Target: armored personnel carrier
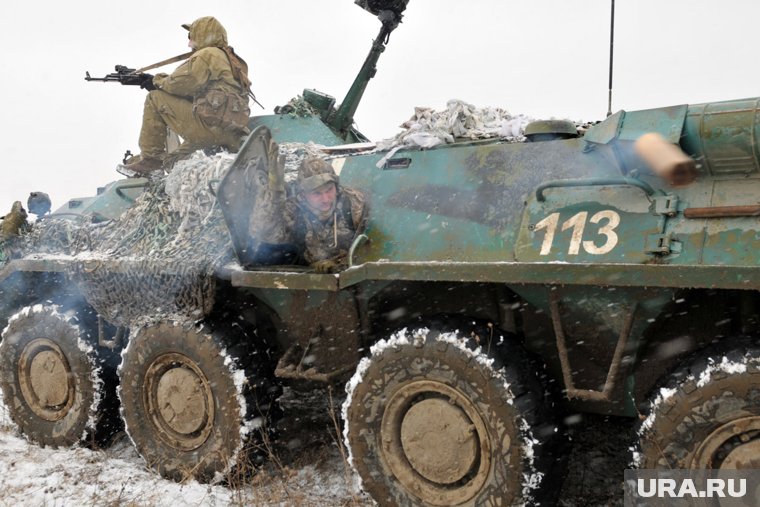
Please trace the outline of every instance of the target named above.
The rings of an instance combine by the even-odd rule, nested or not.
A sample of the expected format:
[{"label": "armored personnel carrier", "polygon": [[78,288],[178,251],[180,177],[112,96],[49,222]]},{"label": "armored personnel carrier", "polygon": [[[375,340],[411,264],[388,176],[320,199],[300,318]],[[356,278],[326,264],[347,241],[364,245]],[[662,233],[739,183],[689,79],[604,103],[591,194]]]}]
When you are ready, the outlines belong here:
[{"label": "armored personnel carrier", "polygon": [[[336,110],[332,97],[310,90],[303,92],[311,112],[296,116],[291,109],[251,120],[252,133],[238,154],[192,172],[192,160],[158,182],[135,179],[114,182],[93,198],[75,199],[35,226],[26,247],[5,248],[0,274],[2,341],[0,345],[0,384],[13,420],[30,439],[43,445],[70,446],[115,431],[120,420],[146,463],[166,477],[217,480],[246,464],[278,413],[275,403],[282,385],[345,384],[344,440],[365,489],[382,505],[508,505],[539,502],[555,493],[562,465],[563,413],[598,413],[640,419],[631,460],[642,468],[757,468],[760,445],[760,351],[759,332],[760,170],[757,98],[618,112],[585,130],[554,120],[529,125],[519,140],[458,138],[427,150],[408,145],[392,152],[371,150],[350,120],[390,32],[400,19],[407,1],[357,2],[381,19],[382,29],[350,93]],[[317,275],[305,266],[273,264],[272,249],[250,231],[259,185],[278,165],[283,146],[308,140],[322,144],[343,185],[361,189],[372,198],[367,231],[354,239],[345,271]]]}]

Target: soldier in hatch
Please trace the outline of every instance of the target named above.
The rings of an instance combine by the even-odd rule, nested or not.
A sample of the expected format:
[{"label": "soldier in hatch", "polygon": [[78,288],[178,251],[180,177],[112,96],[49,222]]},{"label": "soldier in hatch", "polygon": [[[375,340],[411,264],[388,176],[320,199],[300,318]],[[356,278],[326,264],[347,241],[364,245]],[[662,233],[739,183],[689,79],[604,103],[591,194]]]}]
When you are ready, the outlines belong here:
[{"label": "soldier in hatch", "polygon": [[247,125],[250,113],[248,102],[251,83],[247,75],[247,65],[228,44],[226,31],[219,21],[213,17],[202,17],[189,24],[182,25],[188,32],[188,45],[193,51],[191,56],[171,74],[147,75],[140,86],[149,90],[145,103],[139,142],[141,154],[132,158],[117,169],[124,174],[142,176],[162,168],[167,159],[167,126],[185,140],[172,157],[172,162],[199,149],[218,146],[236,153],[242,142],[242,136],[248,133]]},{"label": "soldier in hatch", "polygon": [[341,186],[338,177],[330,164],[324,160],[316,157],[310,157],[303,160],[298,169],[296,188],[296,195],[287,199],[276,208],[278,215],[270,219],[274,227],[269,233],[267,240],[275,244],[290,244],[295,246],[300,256],[319,273],[334,272],[346,266],[348,251],[355,237],[364,232],[368,215],[367,201],[363,193],[353,188]]}]

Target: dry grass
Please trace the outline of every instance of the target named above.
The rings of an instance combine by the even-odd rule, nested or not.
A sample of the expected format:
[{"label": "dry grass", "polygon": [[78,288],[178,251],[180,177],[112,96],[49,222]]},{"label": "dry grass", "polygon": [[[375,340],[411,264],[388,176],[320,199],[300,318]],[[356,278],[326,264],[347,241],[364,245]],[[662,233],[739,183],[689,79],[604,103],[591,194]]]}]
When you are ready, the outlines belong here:
[{"label": "dry grass", "polygon": [[[355,474],[348,462],[346,449],[343,444],[339,410],[335,405],[332,388],[328,388],[327,393],[330,426],[312,429],[306,433],[313,440],[297,450],[288,448],[287,442],[273,442],[266,432],[256,451],[266,456],[265,465],[257,468],[249,463],[228,481],[231,487],[235,487],[235,501],[240,505],[259,506],[284,505],[296,507],[321,507],[325,505],[340,507],[359,507],[375,505],[368,497],[357,490]],[[324,491],[324,496],[315,496],[314,491]]]},{"label": "dry grass", "polygon": [[[339,409],[334,398],[332,388],[327,388],[327,414],[319,413],[316,422],[307,416],[301,418],[303,424],[297,426],[294,437],[285,433],[277,440],[273,440],[270,432],[263,428],[257,441],[243,454],[250,457],[248,461],[233,467],[224,480],[224,486],[229,492],[231,505],[258,507],[285,505],[289,507],[322,507],[326,505],[338,507],[360,507],[376,505],[369,497],[358,490],[355,473],[349,464],[347,451],[343,443]],[[192,471],[188,470],[181,483],[192,482]],[[285,418],[300,418],[292,414],[286,414]]]}]

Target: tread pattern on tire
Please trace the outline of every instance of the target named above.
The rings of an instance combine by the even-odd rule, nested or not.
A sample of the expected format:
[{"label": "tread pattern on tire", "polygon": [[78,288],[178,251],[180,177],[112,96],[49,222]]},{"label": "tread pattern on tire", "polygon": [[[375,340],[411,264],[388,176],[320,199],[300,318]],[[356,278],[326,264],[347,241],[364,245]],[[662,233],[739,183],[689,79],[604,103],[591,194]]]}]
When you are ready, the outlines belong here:
[{"label": "tread pattern on tire", "polygon": [[[122,402],[121,414],[128,434],[146,463],[165,477],[175,480],[183,480],[190,476],[205,482],[228,481],[258,464],[259,450],[269,431],[268,416],[275,390],[270,379],[258,365],[266,358],[255,350],[253,337],[244,334],[240,326],[219,326],[213,330],[207,325],[194,326],[177,322],[168,322],[144,327],[135,333],[122,353],[122,363],[119,368],[120,385],[119,396]],[[154,424],[148,420],[141,399],[144,373],[154,358],[168,352],[177,352],[187,356],[200,366],[212,386],[217,422],[207,440],[197,450],[182,452],[165,444],[152,430]]]},{"label": "tread pattern on tire", "polygon": [[[548,422],[543,390],[533,372],[525,372],[528,366],[521,348],[515,343],[502,339],[490,346],[471,332],[441,332],[423,327],[411,330],[405,329],[371,347],[370,356],[362,360],[355,374],[346,386],[347,398],[343,406],[344,440],[351,454],[351,462],[364,482],[364,486],[381,505],[415,505],[417,500],[399,487],[397,482],[387,477],[372,442],[376,423],[382,416],[384,391],[391,383],[405,380],[401,369],[414,370],[409,366],[424,359],[433,359],[431,370],[444,369],[456,363],[459,370],[470,376],[459,386],[466,390],[467,383],[484,381],[478,389],[483,398],[477,401],[485,413],[483,418],[498,417],[507,425],[512,425],[519,444],[509,447],[520,455],[517,461],[503,462],[504,456],[497,456],[490,480],[469,504],[479,505],[491,500],[508,504],[531,503],[542,495],[542,482],[551,465],[551,444],[556,436],[556,427]],[[510,497],[503,497],[508,489]]]},{"label": "tread pattern on tire", "polygon": [[[76,317],[69,312],[63,313],[59,306],[38,304],[23,308],[11,317],[3,332],[0,347],[0,375],[4,400],[12,419],[29,440],[38,444],[59,447],[66,447],[81,443],[89,443],[98,433],[102,425],[107,423],[105,417],[113,411],[108,408],[113,401],[106,393],[104,377],[104,366],[96,349],[90,344]],[[46,421],[35,414],[29,407],[21,390],[18,375],[18,360],[25,346],[37,337],[47,337],[61,348],[74,374],[76,400],[67,414],[59,421]],[[111,431],[104,431],[110,436]]]},{"label": "tread pattern on tire", "polygon": [[636,431],[636,440],[633,447],[632,465],[639,468],[689,468],[695,452],[702,440],[720,426],[740,417],[760,415],[760,343],[756,340],[739,339],[701,352],[675,370],[650,398],[643,418]]}]

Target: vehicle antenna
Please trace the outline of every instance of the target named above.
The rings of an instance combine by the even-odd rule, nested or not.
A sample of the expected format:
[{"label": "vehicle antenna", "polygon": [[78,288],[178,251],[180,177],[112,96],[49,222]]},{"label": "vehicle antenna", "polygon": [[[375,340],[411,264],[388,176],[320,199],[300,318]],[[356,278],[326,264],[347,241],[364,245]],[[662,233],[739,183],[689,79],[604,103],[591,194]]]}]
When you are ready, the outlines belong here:
[{"label": "vehicle antenna", "polygon": [[610,35],[609,68],[608,97],[608,107],[607,116],[609,117],[612,113],[612,97],[613,75],[613,59],[614,37],[614,24],[615,0],[611,0],[611,16]]}]

